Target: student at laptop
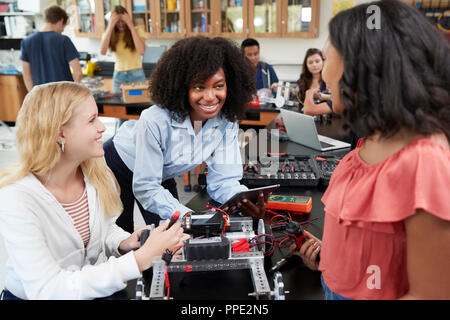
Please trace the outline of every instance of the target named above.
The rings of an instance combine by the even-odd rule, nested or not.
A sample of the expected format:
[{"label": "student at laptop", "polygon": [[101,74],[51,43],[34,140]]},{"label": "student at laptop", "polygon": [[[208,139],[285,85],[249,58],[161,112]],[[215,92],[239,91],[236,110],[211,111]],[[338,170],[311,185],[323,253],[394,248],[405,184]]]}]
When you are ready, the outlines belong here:
[{"label": "student at laptop", "polygon": [[[333,18],[329,25],[330,38],[324,53],[326,60],[323,75],[331,90],[334,111],[341,114],[350,126],[360,136],[367,137],[340,162],[322,199],[325,207],[325,222],[322,242],[316,238],[307,241],[298,253],[309,267],[322,272],[323,285],[328,297],[359,299],[450,299],[450,204],[448,200],[450,185],[450,89],[450,45],[444,36],[415,8],[403,2],[386,0],[363,4],[342,12]],[[374,4],[379,10],[378,26],[368,26],[368,7]],[[315,261],[320,249],[320,263]]]},{"label": "student at laptop", "polygon": [[[307,50],[302,66],[302,72],[297,82],[297,89],[296,87],[297,99],[303,104],[303,112],[308,115],[318,115],[330,113],[332,112],[331,105],[331,98],[328,92],[327,86],[325,82],[322,78],[322,71],[324,64],[324,60],[322,52],[319,49],[311,48]],[[315,101],[321,102],[316,104]]]}]

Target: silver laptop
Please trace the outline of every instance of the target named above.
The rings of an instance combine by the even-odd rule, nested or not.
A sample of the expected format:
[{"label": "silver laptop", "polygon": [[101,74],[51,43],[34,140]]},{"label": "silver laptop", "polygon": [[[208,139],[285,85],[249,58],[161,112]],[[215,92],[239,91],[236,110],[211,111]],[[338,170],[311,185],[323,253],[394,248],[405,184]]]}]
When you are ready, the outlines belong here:
[{"label": "silver laptop", "polygon": [[300,113],[284,109],[280,109],[281,114],[286,129],[287,135],[291,141],[295,142],[313,149],[323,151],[327,151],[351,147],[351,144],[324,136],[318,135],[315,122],[314,117]]}]

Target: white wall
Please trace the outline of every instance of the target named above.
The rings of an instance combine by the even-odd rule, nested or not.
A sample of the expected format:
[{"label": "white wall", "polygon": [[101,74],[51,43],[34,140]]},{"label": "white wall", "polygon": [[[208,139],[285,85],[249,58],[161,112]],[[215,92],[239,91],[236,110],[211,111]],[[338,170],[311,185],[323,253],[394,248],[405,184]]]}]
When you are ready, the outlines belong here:
[{"label": "white wall", "polygon": [[[305,53],[308,48],[314,47],[322,49],[328,37],[328,23],[332,16],[332,0],[320,0],[320,18],[319,37],[314,39],[286,38],[271,39],[263,38],[258,38],[261,48],[261,59],[269,63],[274,65],[280,80],[297,81],[301,70],[301,65]],[[87,51],[93,53],[99,53],[100,40],[96,39],[78,38],[75,37],[72,29],[68,27],[65,32],[71,37],[76,46],[79,51]],[[169,47],[178,40],[174,39],[150,39],[145,42],[149,45],[159,45],[163,44]],[[370,0],[354,0],[355,5],[372,1]],[[100,56],[100,60],[112,60],[112,56]],[[243,39],[236,39],[239,46]]]}]

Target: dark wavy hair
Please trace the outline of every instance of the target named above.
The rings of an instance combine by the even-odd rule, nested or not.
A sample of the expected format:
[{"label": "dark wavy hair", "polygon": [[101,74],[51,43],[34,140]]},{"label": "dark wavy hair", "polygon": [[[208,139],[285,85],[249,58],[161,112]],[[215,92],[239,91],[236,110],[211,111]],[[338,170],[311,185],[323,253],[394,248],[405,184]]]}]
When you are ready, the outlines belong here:
[{"label": "dark wavy hair", "polygon": [[218,72],[221,67],[226,77],[227,93],[226,100],[221,110],[221,114],[230,121],[235,121],[243,116],[247,105],[252,99],[252,95],[256,93],[255,76],[255,71],[251,64],[242,54],[238,46],[230,40],[218,37],[213,39],[201,36],[178,40],[169,50],[164,53],[152,71],[150,82],[150,92],[152,101],[164,108],[173,112],[173,118],[181,123],[189,113],[191,107],[188,100],[188,92],[190,87],[196,83],[204,82]]},{"label": "dark wavy hair", "polygon": [[[321,50],[315,48],[311,48],[307,50],[302,66],[302,72],[299,79],[297,80],[297,84],[299,88],[300,93],[300,97],[305,100],[306,91],[310,88],[312,81],[312,74],[309,70],[307,66],[307,59],[312,56],[318,53],[324,62],[324,58]],[[323,79],[322,81],[322,76],[321,76],[319,85],[320,84],[321,86]]]},{"label": "dark wavy hair", "polygon": [[[392,0],[383,0],[357,6],[336,15],[329,23],[330,42],[342,55],[344,63],[344,72],[339,85],[344,104],[343,117],[348,125],[358,136],[367,137],[379,131],[384,139],[391,137],[402,128],[427,136],[437,133],[444,133],[450,142],[450,46],[447,40],[419,10],[400,1]],[[372,8],[379,9],[381,28],[368,28],[368,18],[373,16]]]}]

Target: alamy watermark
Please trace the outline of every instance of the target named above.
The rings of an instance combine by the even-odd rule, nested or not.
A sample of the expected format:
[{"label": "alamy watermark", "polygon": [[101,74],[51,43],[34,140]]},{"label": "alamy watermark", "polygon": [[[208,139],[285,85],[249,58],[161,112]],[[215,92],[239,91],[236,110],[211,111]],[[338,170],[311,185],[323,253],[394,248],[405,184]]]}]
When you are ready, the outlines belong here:
[{"label": "alamy watermark", "polygon": [[366,25],[369,30],[375,30],[373,29],[380,30],[381,28],[381,14],[380,7],[376,5],[370,5],[367,9],[366,13],[370,16],[367,18]]},{"label": "alamy watermark", "polygon": [[175,132],[171,138],[171,149],[167,150],[170,154],[170,159],[176,165],[192,166],[207,162],[213,163],[217,165],[236,165],[245,164],[250,162],[260,164],[268,171],[277,170],[279,162],[279,129],[274,129],[270,130],[264,129],[257,130],[253,129],[244,130],[212,128],[205,129],[202,125],[202,121],[195,121],[193,129],[198,134],[192,135],[186,130],[180,130]]},{"label": "alamy watermark", "polygon": [[371,265],[367,268],[366,273],[371,275],[367,278],[366,285],[369,290],[373,290],[375,289],[380,290],[381,288],[381,269],[379,266],[375,265]]}]

